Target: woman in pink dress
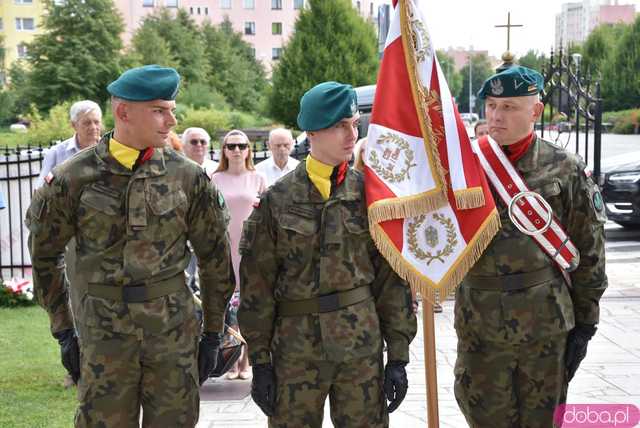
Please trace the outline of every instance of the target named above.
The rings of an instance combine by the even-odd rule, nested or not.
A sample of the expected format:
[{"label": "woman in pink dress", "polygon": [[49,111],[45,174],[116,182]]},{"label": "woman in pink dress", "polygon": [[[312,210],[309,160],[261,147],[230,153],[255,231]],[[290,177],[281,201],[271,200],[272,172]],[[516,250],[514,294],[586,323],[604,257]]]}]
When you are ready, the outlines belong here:
[{"label": "woman in pink dress", "polygon": [[[228,309],[227,323],[238,332],[237,310],[239,305],[239,295],[240,285],[239,268],[240,260],[239,245],[244,221],[249,217],[255,204],[259,201],[259,196],[266,188],[266,179],[255,170],[252,158],[252,151],[248,137],[242,131],[232,130],[224,136],[220,164],[212,176],[212,180],[224,196],[230,215],[229,231],[233,267],[236,280],[236,288]],[[244,351],[237,364],[227,374],[227,379],[248,379],[251,373],[245,346]]]}]

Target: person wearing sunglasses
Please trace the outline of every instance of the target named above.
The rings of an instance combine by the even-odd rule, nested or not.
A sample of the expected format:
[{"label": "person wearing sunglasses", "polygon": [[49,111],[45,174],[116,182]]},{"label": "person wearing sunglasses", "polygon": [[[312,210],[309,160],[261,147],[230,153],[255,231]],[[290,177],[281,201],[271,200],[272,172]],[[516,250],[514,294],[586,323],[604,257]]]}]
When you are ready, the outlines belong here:
[{"label": "person wearing sunglasses", "polygon": [[[232,252],[232,262],[237,286],[227,311],[227,323],[233,330],[238,330],[237,312],[240,298],[240,285],[239,268],[240,260],[239,245],[243,223],[249,216],[260,195],[266,188],[266,179],[262,174],[256,171],[253,163],[251,146],[248,138],[244,132],[237,130],[232,130],[226,134],[223,140],[220,163],[211,180],[223,194],[230,213],[230,219],[228,228]],[[227,379],[248,379],[251,375],[246,347],[243,347],[243,352],[237,364],[228,371]]]},{"label": "person wearing sunglasses", "polygon": [[190,127],[185,130],[182,135],[182,140],[183,150],[186,156],[195,162],[203,168],[209,177],[211,177],[218,167],[218,163],[212,160],[209,155],[210,136],[204,128],[194,127]]},{"label": "person wearing sunglasses", "polygon": [[[409,360],[409,345],[417,331],[416,317],[412,309],[410,288],[397,275],[377,250],[369,232],[362,173],[348,167],[357,140],[359,119],[355,92],[351,86],[334,82],[325,82],[310,89],[302,97],[297,121],[300,129],[306,131],[310,145],[310,155],[290,173],[280,179],[263,194],[259,204],[245,223],[240,248],[242,256],[240,270],[241,281],[240,326],[249,347],[250,361],[253,367],[252,398],[269,418],[269,427],[321,427],[326,397],[330,398],[330,414],[334,425],[342,427],[389,427],[388,414],[398,407],[406,395],[408,384],[405,367]],[[387,346],[387,365],[383,366],[383,343]]]}]

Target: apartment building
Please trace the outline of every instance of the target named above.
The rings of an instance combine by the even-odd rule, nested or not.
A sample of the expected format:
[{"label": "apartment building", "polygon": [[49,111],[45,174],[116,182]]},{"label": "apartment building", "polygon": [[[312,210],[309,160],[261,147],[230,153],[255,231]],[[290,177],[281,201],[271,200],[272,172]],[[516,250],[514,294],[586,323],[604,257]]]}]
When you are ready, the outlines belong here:
[{"label": "apartment building", "polygon": [[565,49],[569,46],[583,43],[597,26],[602,24],[631,23],[635,20],[636,14],[635,5],[629,4],[620,4],[616,1],[612,3],[611,1],[584,0],[580,2],[563,3],[561,12],[556,16],[555,43],[555,49],[563,48]]},{"label": "apartment building", "polygon": [[[17,59],[25,57],[27,53],[27,49],[26,44],[32,41],[35,36],[39,33],[40,29],[41,17],[44,10],[43,0],[0,0],[0,36],[2,36],[5,55],[1,69],[7,70],[11,63]],[[3,76],[0,76],[0,84],[4,81]]]},{"label": "apartment building", "polygon": [[[243,34],[243,39],[253,46],[257,59],[263,62],[269,72],[272,64],[280,58],[283,47],[294,29],[294,25],[300,10],[307,6],[307,0],[114,0],[116,5],[124,20],[125,26],[124,41],[126,45],[146,16],[163,7],[172,10],[185,9],[198,25],[208,21],[215,25],[220,23],[227,17],[232,23],[235,30]],[[362,16],[375,22],[377,15],[377,5],[381,0],[368,0],[364,1],[352,1],[354,7]]]}]

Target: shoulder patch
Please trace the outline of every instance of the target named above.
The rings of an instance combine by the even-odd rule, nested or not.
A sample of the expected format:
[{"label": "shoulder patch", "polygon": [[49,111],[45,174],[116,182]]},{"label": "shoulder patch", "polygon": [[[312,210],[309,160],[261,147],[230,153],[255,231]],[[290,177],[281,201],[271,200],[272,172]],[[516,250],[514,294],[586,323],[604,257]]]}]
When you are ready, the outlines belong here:
[{"label": "shoulder patch", "polygon": [[223,195],[221,191],[218,190],[217,193],[217,199],[219,208],[224,209],[225,205],[225,200]]},{"label": "shoulder patch", "polygon": [[592,177],[593,173],[593,172],[589,166],[587,166],[584,168],[584,172],[585,176],[589,178]]}]

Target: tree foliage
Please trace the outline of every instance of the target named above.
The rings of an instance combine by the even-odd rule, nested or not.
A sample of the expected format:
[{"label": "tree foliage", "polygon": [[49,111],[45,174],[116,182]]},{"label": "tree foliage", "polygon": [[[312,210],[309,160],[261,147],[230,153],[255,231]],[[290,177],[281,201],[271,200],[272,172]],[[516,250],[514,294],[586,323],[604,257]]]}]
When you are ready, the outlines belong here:
[{"label": "tree foliage", "polygon": [[626,27],[617,44],[609,62],[608,60],[604,68],[602,86],[605,109],[612,110],[622,110],[640,106],[640,17],[637,17],[634,23]]},{"label": "tree foliage", "polygon": [[201,30],[211,78],[209,82],[216,91],[224,95],[228,103],[235,108],[247,111],[255,111],[259,109],[267,86],[266,74],[263,65],[255,59],[254,51],[250,45],[243,40],[241,34],[234,31],[231,23],[227,18],[217,27],[206,23]]},{"label": "tree foliage", "polygon": [[460,71],[462,78],[462,88],[457,99],[460,111],[463,112],[469,112],[469,91],[470,73],[471,75],[471,91],[475,101],[472,112],[481,114],[483,102],[477,98],[477,93],[486,79],[492,75],[494,71],[491,67],[490,61],[487,55],[483,53],[479,53],[471,56],[471,74],[469,68],[469,64],[465,65]]},{"label": "tree foliage", "polygon": [[455,68],[455,64],[454,59],[450,56],[443,50],[438,50],[437,55],[441,68],[447,80],[451,94],[455,96],[459,94],[462,87],[462,75]]},{"label": "tree foliage", "polygon": [[518,64],[535,70],[543,74],[545,64],[547,61],[545,54],[531,49],[525,55],[521,57],[517,60]]},{"label": "tree foliage", "polygon": [[309,8],[302,10],[295,25],[295,31],[285,47],[281,58],[273,71],[273,86],[269,101],[270,112],[274,118],[289,126],[295,127],[299,101],[304,92],[322,81],[332,80],[357,86],[375,83],[379,61],[377,53],[377,38],[373,26],[358,15],[349,0],[309,0]]},{"label": "tree foliage", "polygon": [[37,36],[28,47],[29,78],[28,83],[29,99],[37,105],[40,110],[47,110],[56,104],[68,99],[91,99],[102,103],[107,97],[106,86],[120,73],[120,51],[122,47],[120,35],[123,30],[123,23],[111,0],[68,0],[62,5],[56,5],[52,0],[45,0],[46,11],[43,15],[43,33]]}]

